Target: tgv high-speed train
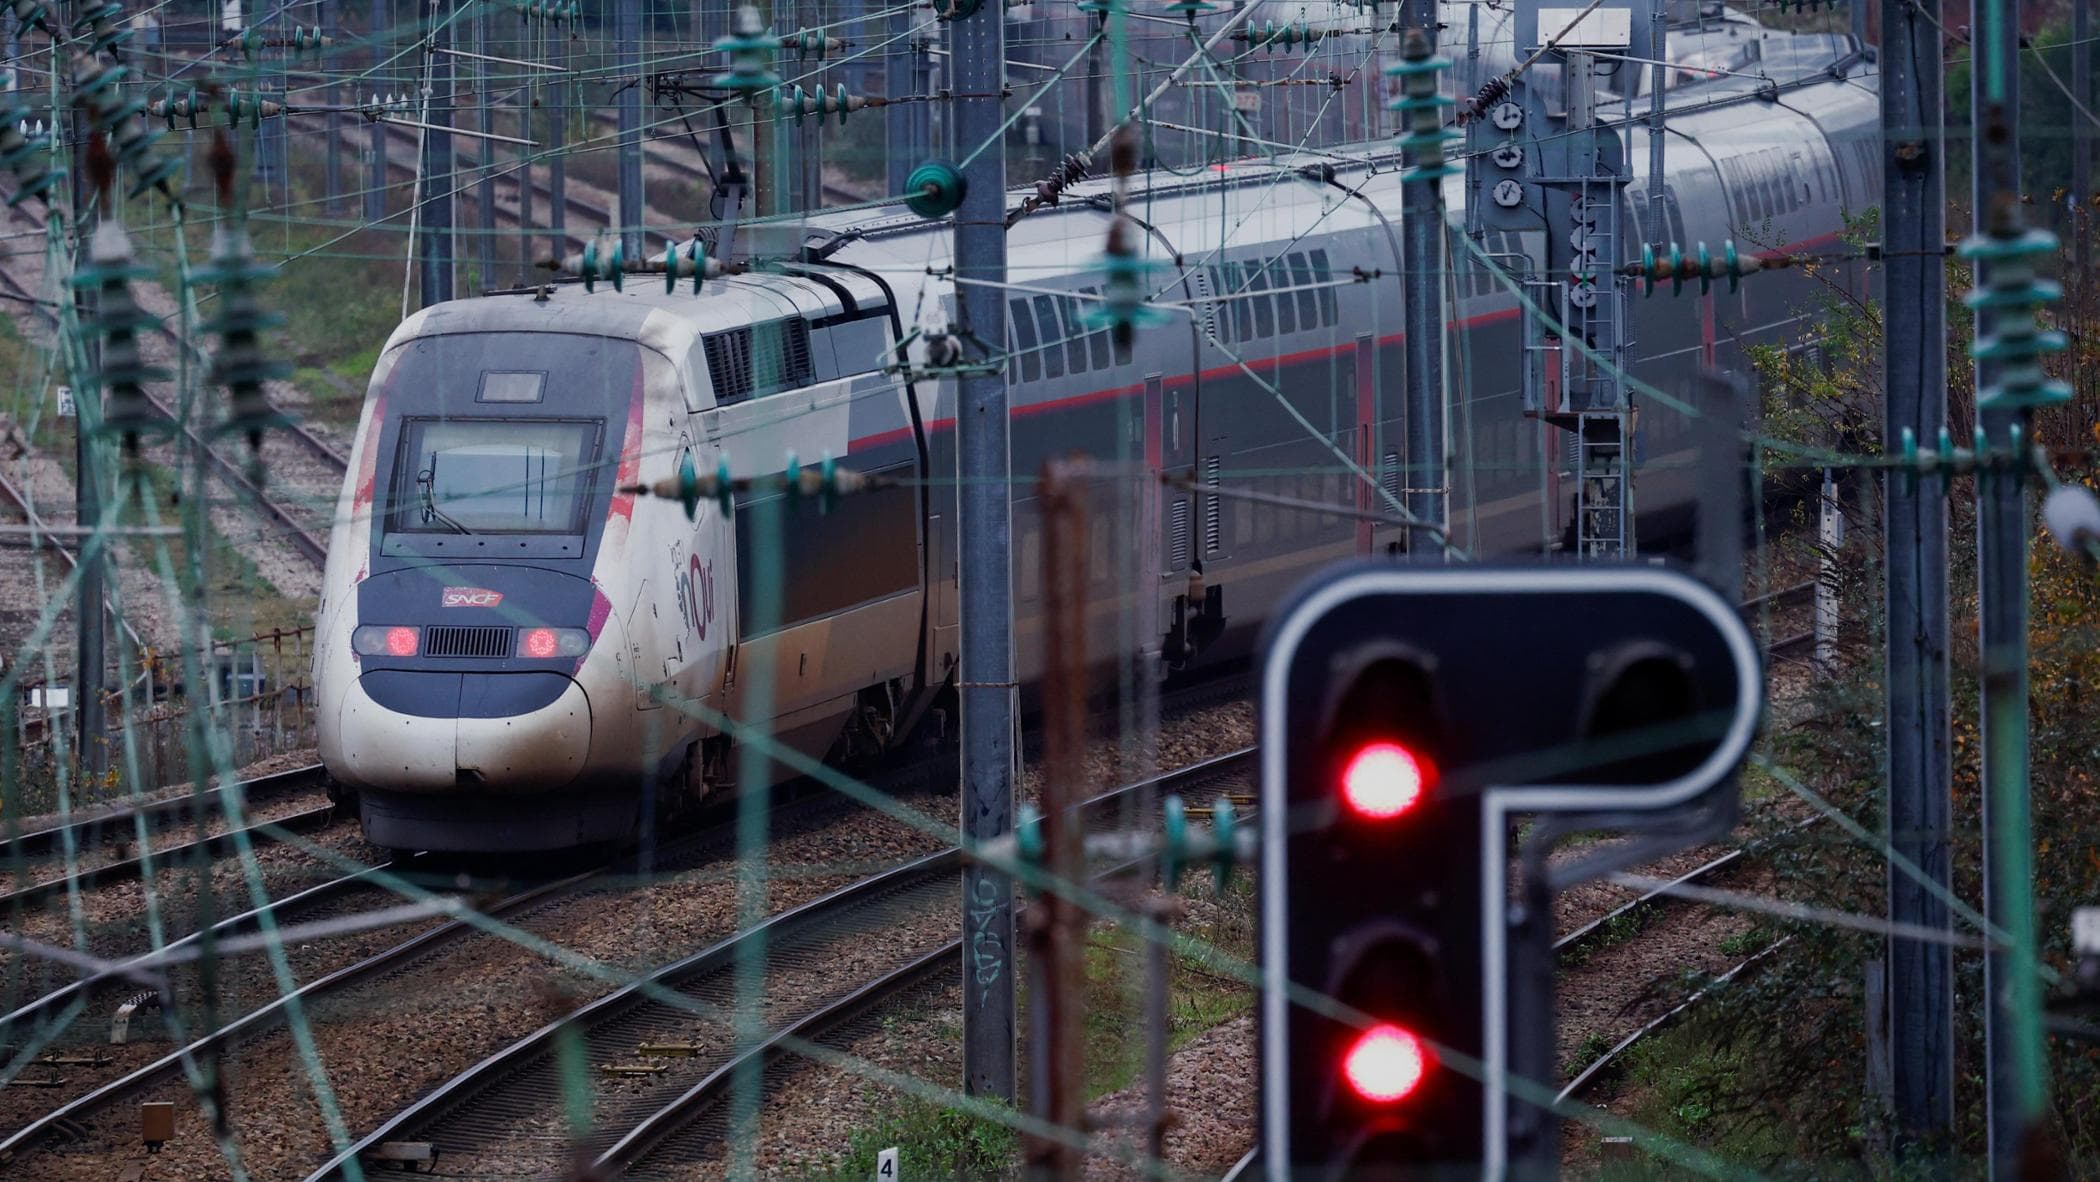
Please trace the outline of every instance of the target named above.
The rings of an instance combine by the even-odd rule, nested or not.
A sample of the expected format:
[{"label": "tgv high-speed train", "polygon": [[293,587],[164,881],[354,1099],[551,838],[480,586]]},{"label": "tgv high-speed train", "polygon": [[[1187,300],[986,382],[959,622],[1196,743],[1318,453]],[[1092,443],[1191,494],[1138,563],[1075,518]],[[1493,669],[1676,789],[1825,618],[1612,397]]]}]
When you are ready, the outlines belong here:
[{"label": "tgv high-speed train", "polygon": [[[955,382],[926,370],[926,334],[953,320],[952,230],[894,209],[811,215],[790,252],[692,292],[636,278],[621,292],[572,286],[438,304],[407,319],[388,340],[370,382],[327,564],[316,657],[322,761],[356,795],[369,839],[386,847],[531,851],[625,838],[652,807],[734,782],[739,724],[817,758],[876,751],[921,728],[954,689],[958,650]],[[1377,145],[1134,178],[1130,204],[1173,322],[1139,332],[1127,353],[1082,318],[1110,222],[1106,183],[1083,181],[1009,231],[1009,349],[1018,674],[1026,683],[1042,668],[1041,527],[1031,477],[1047,459],[1078,452],[1101,461],[1086,565],[1088,652],[1098,661],[1184,668],[1247,652],[1264,616],[1305,572],[1334,557],[1403,551],[1407,531],[1303,506],[1384,504],[1351,465],[1397,492],[1403,427],[1399,159]],[[1673,239],[1798,251],[1835,241],[1844,215],[1879,203],[1877,100],[1872,71],[1835,69],[1794,86],[1683,85],[1673,93],[1663,201]],[[1450,517],[1456,543],[1472,553],[1539,551],[1558,536],[1574,493],[1552,483],[1554,432],[1520,406],[1526,336],[1516,300],[1480,266],[1458,265],[1451,281]],[[1781,270],[1705,294],[1633,300],[1638,376],[1669,389],[1700,365],[1736,365],[1745,343],[1806,341],[1822,282],[1862,288],[1865,278],[1838,263],[1814,277]],[[781,473],[793,455],[890,479],[829,509],[767,493],[685,508],[627,490],[692,470]],[[1691,498],[1688,424],[1657,406],[1639,418],[1636,504],[1644,521],[1683,511]],[[1536,256],[1537,234],[1486,234],[1488,257]],[[1635,177],[1624,224],[1646,225],[1646,178]],[[1452,225],[1463,227],[1466,186],[1450,179]],[[1632,128],[1629,160],[1646,163],[1645,130]]]}]

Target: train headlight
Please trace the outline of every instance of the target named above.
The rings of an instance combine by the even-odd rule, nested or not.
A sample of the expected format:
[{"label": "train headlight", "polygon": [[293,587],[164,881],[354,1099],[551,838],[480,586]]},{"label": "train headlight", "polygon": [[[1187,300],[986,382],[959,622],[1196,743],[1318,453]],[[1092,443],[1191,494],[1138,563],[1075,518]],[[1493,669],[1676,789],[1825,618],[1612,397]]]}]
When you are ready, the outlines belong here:
[{"label": "train headlight", "polygon": [[414,656],[420,649],[420,628],[407,626],[386,626],[364,625],[354,629],[352,637],[353,650],[360,655],[371,656],[384,655],[398,657]]},{"label": "train headlight", "polygon": [[588,632],[584,629],[536,627],[519,630],[517,654],[520,658],[540,659],[581,656],[589,649],[590,639]]}]

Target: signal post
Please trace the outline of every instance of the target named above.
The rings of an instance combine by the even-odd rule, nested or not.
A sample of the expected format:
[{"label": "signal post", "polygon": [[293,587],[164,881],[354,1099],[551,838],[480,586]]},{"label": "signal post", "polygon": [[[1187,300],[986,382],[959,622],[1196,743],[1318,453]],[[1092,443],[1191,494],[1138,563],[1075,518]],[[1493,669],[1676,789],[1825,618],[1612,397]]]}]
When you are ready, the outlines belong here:
[{"label": "signal post", "polygon": [[[1270,639],[1261,681],[1261,1158],[1267,1179],[1547,1177],[1557,1168],[1553,1121],[1552,895],[1568,886],[1709,838],[1734,824],[1734,777],[1762,712],[1762,673],[1755,644],[1734,606],[1692,577],[1653,567],[1451,568],[1351,564],[1315,579],[1282,616]],[[1547,857],[1565,834],[1600,827],[1654,835],[1549,873]],[[1508,860],[1514,818],[1539,816],[1521,851],[1521,905],[1512,905]]]}]

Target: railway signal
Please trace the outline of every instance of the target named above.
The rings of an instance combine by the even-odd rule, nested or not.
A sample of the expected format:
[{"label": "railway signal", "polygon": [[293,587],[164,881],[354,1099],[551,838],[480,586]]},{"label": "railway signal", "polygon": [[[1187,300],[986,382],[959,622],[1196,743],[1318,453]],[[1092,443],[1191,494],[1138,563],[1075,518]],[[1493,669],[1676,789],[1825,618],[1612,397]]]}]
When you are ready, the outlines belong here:
[{"label": "railway signal", "polygon": [[1510,1071],[1551,1070],[1550,973],[1534,973],[1545,924],[1509,924],[1508,820],[1516,813],[1595,814],[1622,828],[1681,822],[1690,811],[1732,812],[1733,773],[1747,749],[1761,705],[1761,674],[1748,631],[1727,601],[1690,577],[1649,567],[1452,568],[1347,566],[1315,579],[1277,623],[1262,670],[1262,1153],[1268,1177],[1439,1177],[1499,1170],[1520,1160],[1552,1160],[1550,1128],[1533,1107],[1506,1102]]},{"label": "railway signal", "polygon": [[1318,1150],[1318,1157],[1298,1153],[1296,1167],[1319,1159],[1337,1176],[1379,1175],[1410,1162],[1461,1165],[1481,1160],[1480,1098],[1478,1082],[1440,1062],[1438,1048],[1455,1048],[1477,1058],[1480,1042],[1478,962],[1449,953],[1477,944],[1480,893],[1475,883],[1480,817],[1477,798],[1453,794],[1439,772],[1453,751],[1435,689],[1435,664],[1424,650],[1384,635],[1334,636],[1332,641],[1300,649],[1307,708],[1288,732],[1281,800],[1272,796],[1263,808],[1290,818],[1285,855],[1291,871],[1275,881],[1286,918],[1281,953],[1269,966],[1335,1002],[1334,1009],[1287,1006],[1275,1031],[1286,1051],[1268,1065],[1287,1103],[1289,1145]]}]

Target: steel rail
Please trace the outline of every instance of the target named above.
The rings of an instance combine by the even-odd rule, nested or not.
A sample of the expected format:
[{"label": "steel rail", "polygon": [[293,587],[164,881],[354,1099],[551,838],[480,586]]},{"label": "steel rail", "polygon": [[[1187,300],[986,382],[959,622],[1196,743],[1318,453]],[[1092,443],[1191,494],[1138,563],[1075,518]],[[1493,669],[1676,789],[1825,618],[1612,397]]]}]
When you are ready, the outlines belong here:
[{"label": "steel rail", "polygon": [[[303,447],[340,471],[347,471],[349,461],[343,453],[296,420],[289,420],[280,428]],[[149,323],[150,328],[190,355],[193,361],[204,363],[209,361],[202,350],[159,318],[152,318]],[[28,205],[17,206],[17,211],[37,230],[46,229],[48,222]],[[152,401],[162,415],[174,422],[174,415],[156,398]],[[34,299],[10,277],[8,285],[24,296]]]},{"label": "steel rail", "polygon": [[[126,803],[92,811],[76,812],[60,823],[17,834],[0,843],[0,868],[18,858],[42,857],[59,848],[71,830],[75,846],[98,844],[105,837],[127,840],[141,817],[153,831],[163,830],[191,817],[197,801],[195,794],[187,793],[149,801]],[[316,764],[261,776],[237,786],[250,805],[325,784],[325,769]],[[209,788],[204,795],[207,809],[220,807],[226,788]],[[127,826],[121,833],[114,830],[119,826]]]},{"label": "steel rail", "polygon": [[[259,926],[262,915],[268,914],[281,925],[289,916],[331,903],[358,890],[376,889],[376,877],[383,873],[401,873],[426,854],[357,870],[218,921],[209,929],[215,938],[228,938]],[[0,1042],[22,1042],[17,1032],[50,1018],[75,999],[86,1000],[97,991],[115,986],[131,991],[143,982],[130,969],[162,954],[152,950],[124,960],[107,969],[70,982],[0,1016]],[[203,931],[193,931],[163,945],[163,952],[193,946],[203,939]]]},{"label": "steel rail", "polygon": [[[491,1101],[491,1093],[515,1082],[530,1086],[525,1074],[544,1066],[557,1034],[570,1025],[582,1025],[587,1043],[614,1027],[628,1033],[652,1011],[668,1019],[690,1022],[695,1015],[649,995],[659,991],[691,992],[710,974],[729,971],[747,942],[760,939],[779,944],[816,936],[871,907],[888,906],[911,891],[935,889],[944,901],[963,862],[960,848],[950,847],[861,880],[741,931],[694,955],[665,966],[538,1029],[444,1083],[399,1112],[309,1176],[309,1182],[340,1177],[348,1164],[389,1141],[412,1139],[443,1142],[442,1130],[473,1104],[512,1113],[530,1105]],[[795,1019],[746,1053],[770,1058],[798,1035],[831,1027],[879,1005],[960,955],[960,939],[921,953],[902,952],[904,963]],[[734,1075],[735,1062],[718,1066],[667,1104],[646,1112],[604,1151],[601,1162],[626,1159],[676,1130],[685,1113],[706,1105]],[[1148,790],[1159,793],[1242,778],[1253,773],[1253,748],[1246,748],[1104,793],[1080,804],[1087,816],[1106,819],[1110,810]]]},{"label": "steel rail", "polygon": [[[638,1123],[597,1156],[591,1167],[603,1177],[614,1177],[635,1169],[723,1097],[734,1078],[753,1065],[762,1069],[790,1055],[796,1042],[815,1042],[924,983],[940,971],[962,965],[963,942],[959,937],[835,998],[773,1032],[766,1039],[710,1071],[708,1075]],[[1097,817],[1148,788],[1160,795],[1252,772],[1254,748],[1245,748],[1141,783],[1125,786],[1082,802],[1079,808]],[[1129,869],[1129,862],[1102,870],[1095,878],[1106,878]]]},{"label": "steel rail", "polygon": [[1667,1010],[1651,1019],[1615,1044],[1590,1063],[1559,1091],[1555,1099],[1563,1101],[1579,1096],[1622,1056],[1640,1042],[1673,1024],[1697,1004],[1777,953],[1791,941],[1793,937],[1782,937],[1711,980]]},{"label": "steel rail", "polygon": [[[963,949],[959,939],[914,960],[790,1022],[756,1046],[720,1066],[630,1130],[596,1157],[592,1168],[608,1178],[632,1170],[717,1101],[738,1073],[754,1064],[768,1065],[788,1054],[793,1043],[819,1038],[912,988],[959,958]],[[1727,851],[1680,876],[1671,883],[1645,893],[1555,941],[1556,955],[1567,955],[1607,933],[1615,921],[1672,900],[1671,888],[1717,875],[1766,843],[1756,842]],[[1707,992],[1735,976],[1740,966],[1643,1028],[1642,1033],[1652,1033]],[[1778,590],[1742,605],[1747,609],[1764,600],[1787,600],[1814,588],[1811,582]],[[1817,821],[1813,818],[1786,831],[1795,833]],[[1638,1038],[1638,1034],[1610,1053],[1618,1054]],[[1212,765],[1198,765],[1192,772],[1208,771]]]},{"label": "steel rail", "polygon": [[[267,496],[237,465],[222,455],[160,395],[145,390],[144,397],[159,415],[179,428],[203,453],[222,482],[255,502],[262,511],[283,526],[292,545],[317,566],[325,563],[327,549],[325,540],[318,538],[281,504]],[[315,436],[301,428],[291,434],[305,445],[316,449],[342,470],[347,472],[347,460]],[[203,358],[197,348],[157,318],[152,322],[155,329],[194,357]],[[35,298],[12,276],[0,271],[6,285],[28,298]],[[48,225],[25,204],[17,208],[40,230]]]},{"label": "steel rail", "polygon": [[[177,1050],[50,1111],[0,1141],[0,1172],[50,1138],[61,1136],[114,1105],[181,1073],[183,1061],[272,1028],[284,1020],[291,1005],[309,1006],[313,1000],[414,966],[416,962],[480,931],[474,916],[498,918],[554,900],[636,866],[636,855],[630,852],[602,865],[530,887],[483,908],[471,916],[449,918],[437,926],[350,965],[304,983]],[[798,811],[837,806],[838,798],[822,792],[803,779],[776,792],[775,825]],[[701,828],[653,851],[658,866],[677,850],[699,851],[734,834],[733,822],[724,821]],[[930,762],[915,762],[884,778],[882,784],[900,784],[926,771]],[[718,805],[709,815],[720,815],[728,810]]]},{"label": "steel rail", "polygon": [[[25,517],[32,529],[43,533],[39,543],[57,554],[69,570],[77,568],[78,560],[74,552],[55,536],[47,532],[48,527],[26,493],[8,475],[4,467],[0,465],[0,498],[16,506]],[[114,602],[105,594],[104,602],[130,641],[134,651],[144,651],[147,647],[142,637],[126,617],[116,610]],[[19,286],[4,272],[0,272],[0,278],[5,278],[9,286],[19,291]]]},{"label": "steel rail", "polygon": [[1557,955],[1567,955],[1603,938],[1617,921],[1660,905],[1673,905],[1686,902],[1674,893],[1677,887],[1697,883],[1717,875],[1780,839],[1791,837],[1820,823],[1824,819],[1819,813],[1757,840],[1732,848],[1670,880],[1645,892],[1562,936],[1554,942],[1553,949]]},{"label": "steel rail", "polygon": [[254,845],[272,845],[281,840],[279,833],[301,834],[324,828],[339,817],[338,806],[331,804],[159,849],[148,856],[135,857],[77,869],[64,876],[40,881],[0,896],[0,912],[36,906],[75,887],[84,890],[141,877],[149,863],[159,868],[179,866],[182,859],[196,853],[217,859],[243,840]]},{"label": "steel rail", "polygon": [[[391,972],[416,956],[436,950],[466,935],[473,925],[455,918],[353,964],[314,979],[141,1068],[54,1109],[0,1141],[0,1166],[12,1165],[20,1155],[124,1099],[179,1074],[185,1061],[282,1022],[295,1000],[303,1005],[318,996]],[[607,868],[602,867],[570,875],[512,895],[478,914],[496,918],[600,877]]]}]

